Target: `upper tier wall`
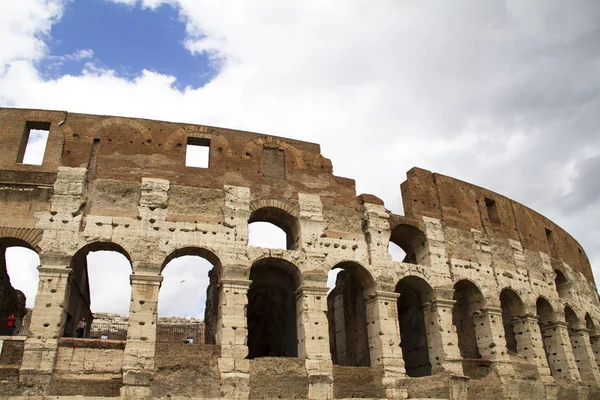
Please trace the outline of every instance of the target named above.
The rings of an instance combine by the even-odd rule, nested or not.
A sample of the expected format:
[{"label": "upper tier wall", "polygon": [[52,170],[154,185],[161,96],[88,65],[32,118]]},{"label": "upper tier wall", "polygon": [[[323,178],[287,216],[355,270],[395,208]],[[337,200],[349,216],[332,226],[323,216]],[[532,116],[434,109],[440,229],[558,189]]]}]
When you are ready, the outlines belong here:
[{"label": "upper tier wall", "polygon": [[[473,229],[481,231],[494,239],[510,239],[520,241],[524,250],[544,252],[550,255],[553,266],[560,268],[561,263],[566,263],[576,271],[582,273],[589,281],[594,282],[590,263],[580,244],[569,234],[549,219],[525,206],[506,197],[486,189],[446,176],[418,168],[413,168],[407,174],[407,179],[401,186],[405,216],[416,219],[426,216],[440,219],[446,228],[454,228],[466,231]],[[448,247],[448,258],[466,258],[462,255],[452,254],[452,249]]]},{"label": "upper tier wall", "polygon": [[[62,111],[52,111],[0,108],[0,182],[18,182],[52,186],[59,166],[76,167],[87,166],[92,179],[109,179],[139,182],[142,176],[167,179],[174,185],[198,186],[208,188],[222,189],[224,184],[252,186],[259,197],[293,198],[293,192],[319,193],[324,203],[355,202],[354,180],[333,176],[331,161],[320,155],[320,145],[260,134],[214,127],[128,118],[69,113]],[[17,162],[24,145],[28,122],[50,123],[50,132],[43,165],[27,165]],[[186,146],[189,138],[210,144],[209,168],[186,167]],[[285,156],[266,154],[262,149],[283,150]],[[283,175],[285,180],[277,179]]]}]

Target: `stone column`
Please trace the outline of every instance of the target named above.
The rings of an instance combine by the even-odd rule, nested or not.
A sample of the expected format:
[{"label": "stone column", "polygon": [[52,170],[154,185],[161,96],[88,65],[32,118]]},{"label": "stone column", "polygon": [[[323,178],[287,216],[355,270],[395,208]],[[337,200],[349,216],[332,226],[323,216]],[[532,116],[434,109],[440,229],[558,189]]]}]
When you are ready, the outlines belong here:
[{"label": "stone column", "polygon": [[68,280],[71,270],[67,267],[69,263],[68,257],[61,257],[51,260],[44,260],[44,264],[38,267],[39,275],[39,285],[31,320],[29,336],[25,342],[23,358],[20,371],[20,383],[27,387],[26,394],[43,394],[51,379],[58,350],[58,341],[64,328],[66,317],[64,306],[69,294]]},{"label": "stone column", "polygon": [[247,327],[246,308],[248,303],[247,294],[251,281],[242,279],[228,279],[222,278],[218,286],[219,300],[218,307],[219,311],[216,335],[216,344],[221,346],[221,355],[218,361],[219,369],[221,376],[221,397],[229,399],[248,399],[250,388],[249,384],[250,362],[245,358],[248,354],[247,339],[248,332]]},{"label": "stone column", "polygon": [[405,372],[404,362],[400,345],[400,337],[397,304],[399,294],[394,292],[377,291],[373,295],[368,297],[366,301],[367,323],[370,349],[371,367],[378,368],[382,371],[382,383],[386,390],[386,398],[401,398],[401,391],[396,388],[396,382],[398,378],[405,378]]},{"label": "stone column", "polygon": [[552,373],[555,378],[560,378],[576,380],[580,380],[580,375],[574,358],[569,335],[567,322],[562,321],[554,321],[542,327],[542,334],[548,355],[549,363]]},{"label": "stone column", "polygon": [[526,359],[537,367],[539,373],[543,380],[551,379],[551,375],[547,360],[539,327],[539,321],[536,315],[526,314],[513,319],[513,324],[517,345],[518,354]]},{"label": "stone column", "polygon": [[456,301],[445,299],[435,299],[424,304],[423,309],[427,335],[427,339],[429,350],[429,357],[432,368],[432,374],[443,371],[447,371],[463,376],[462,361],[459,350],[456,329],[452,322],[452,311]]},{"label": "stone column", "polygon": [[502,309],[495,307],[486,307],[473,313],[473,320],[475,327],[475,334],[477,337],[477,348],[482,359],[492,361],[492,366],[497,373],[502,376],[507,375],[513,375],[514,371],[509,361],[508,354],[506,350],[506,340],[504,337],[504,326],[502,323]]},{"label": "stone column", "polygon": [[600,368],[600,335],[590,335],[590,341],[593,352],[596,358],[596,361],[599,368]]},{"label": "stone column", "polygon": [[163,277],[159,275],[143,275],[135,273],[130,276],[131,288],[131,298],[128,330],[123,362],[123,386],[121,390],[121,397],[128,398],[149,396],[151,383],[154,375],[157,319],[158,294]]},{"label": "stone column", "polygon": [[600,384],[600,373],[591,346],[589,336],[589,330],[584,328],[571,330],[571,341],[573,352],[582,381],[593,382],[596,386]]},{"label": "stone column", "polygon": [[299,345],[298,350],[298,358],[304,358],[309,382],[308,398],[313,399],[333,399],[333,366],[330,353],[327,313],[327,287],[308,286],[304,285],[297,288],[297,332]]}]

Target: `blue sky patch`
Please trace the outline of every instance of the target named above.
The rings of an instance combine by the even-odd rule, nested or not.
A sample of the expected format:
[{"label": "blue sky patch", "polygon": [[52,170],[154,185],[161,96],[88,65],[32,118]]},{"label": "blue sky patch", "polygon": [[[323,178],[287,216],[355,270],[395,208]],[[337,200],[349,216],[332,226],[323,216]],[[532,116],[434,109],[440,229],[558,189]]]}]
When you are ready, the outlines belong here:
[{"label": "blue sky patch", "polygon": [[137,77],[145,69],[176,77],[175,87],[181,89],[187,86],[198,88],[210,81],[218,72],[207,54],[193,55],[184,48],[185,26],[178,14],[178,10],[169,5],[163,5],[155,9],[143,9],[138,4],[134,7],[100,0],[82,0],[69,3],[60,22],[53,26],[47,43],[50,50],[50,56],[41,63],[40,68],[45,79],[55,79],[65,75],[79,75],[87,62],[91,62],[97,67],[114,70],[118,76],[130,79]]}]

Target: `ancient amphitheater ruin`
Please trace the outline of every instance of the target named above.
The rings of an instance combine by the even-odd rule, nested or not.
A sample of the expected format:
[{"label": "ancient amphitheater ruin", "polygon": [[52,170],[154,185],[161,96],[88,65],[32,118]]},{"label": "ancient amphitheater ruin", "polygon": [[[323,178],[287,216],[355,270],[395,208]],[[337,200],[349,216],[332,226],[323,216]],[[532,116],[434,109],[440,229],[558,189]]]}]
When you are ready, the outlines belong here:
[{"label": "ancient amphitheater ruin", "polygon": [[[22,245],[40,254],[39,285],[27,336],[0,336],[0,398],[65,399],[75,395],[108,398],[337,399],[344,398],[531,399],[600,399],[600,305],[589,261],[579,243],[556,224],[527,207],[491,191],[446,176],[413,167],[401,187],[405,216],[391,213],[377,196],[356,193],[354,180],[333,175],[331,161],[320,154],[320,145],[260,134],[206,126],[49,111],[0,108],[0,249]],[[163,268],[170,260],[183,255],[201,256],[212,264],[206,305],[204,343],[157,342],[157,307]],[[131,302],[123,340],[107,338],[72,338],[76,321],[90,315],[86,255],[101,249],[121,252],[131,262]],[[287,250],[248,246],[248,224],[257,221],[269,222],[286,231]],[[4,333],[8,313],[23,313],[23,299],[8,282],[4,257],[0,257],[0,334]],[[50,131],[42,165],[22,163],[31,130]],[[207,168],[185,166],[186,147],[203,146],[210,152]],[[403,262],[393,261],[387,247],[392,241],[407,253]],[[325,283],[330,269],[343,268],[330,294]]]}]

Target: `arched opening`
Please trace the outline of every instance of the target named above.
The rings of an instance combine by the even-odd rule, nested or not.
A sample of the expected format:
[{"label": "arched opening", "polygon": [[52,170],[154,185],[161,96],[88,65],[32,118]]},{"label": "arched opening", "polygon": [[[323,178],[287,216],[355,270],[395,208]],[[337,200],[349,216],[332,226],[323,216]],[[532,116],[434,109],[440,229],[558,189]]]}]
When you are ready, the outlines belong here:
[{"label": "arched opening", "polygon": [[570,283],[562,272],[558,270],[555,270],[555,283],[558,294],[561,299],[567,299],[571,297],[569,292],[570,288]]},{"label": "arched opening", "polygon": [[399,246],[395,243],[391,241],[390,241],[388,245],[388,251],[391,256],[393,261],[398,262],[404,262],[407,256],[405,251]]},{"label": "arched opening", "polygon": [[130,256],[124,249],[115,243],[107,242],[95,242],[85,246],[76,253],[72,258],[70,266],[72,272],[69,277],[68,286],[69,297],[65,306],[66,320],[63,336],[68,337],[120,340],[126,340],[131,294],[130,276],[132,271]]},{"label": "arched opening", "polygon": [[516,354],[518,351],[517,340],[515,335],[513,319],[523,314],[523,303],[517,293],[510,289],[505,289],[501,292],[500,297],[503,323],[507,349],[511,353]]},{"label": "arched opening", "polygon": [[297,249],[300,236],[300,227],[297,218],[285,211],[275,207],[262,207],[252,212],[248,221],[249,231],[249,238],[248,245],[253,246],[271,248],[281,248],[289,250]]},{"label": "arched opening", "polygon": [[298,344],[296,318],[296,291],[299,286],[300,278],[300,273],[296,266],[282,259],[274,258],[266,258],[257,262],[251,267],[250,278],[252,282],[248,291],[247,321],[248,331],[248,358],[252,359],[260,357],[298,357]]},{"label": "arched opening", "polygon": [[219,259],[214,253],[202,248],[189,247],[175,251],[168,256],[163,265],[161,273],[163,277],[158,299],[158,311],[157,342],[180,343],[215,344],[218,312],[218,285],[220,277],[221,265]]},{"label": "arched opening", "polygon": [[552,334],[549,329],[554,319],[554,311],[550,303],[544,297],[539,297],[536,302],[536,312],[538,316],[538,321],[540,332],[542,337],[544,350],[549,367],[552,375],[554,375],[556,366],[552,362],[550,354],[552,343]]},{"label": "arched opening", "polygon": [[337,274],[334,286],[327,296],[328,310],[327,314],[328,320],[331,358],[334,364],[344,366],[370,366],[370,357],[365,298],[365,289],[373,284],[373,280],[368,272],[360,265],[353,262],[344,262],[333,267],[329,274]]},{"label": "arched opening", "polygon": [[39,276],[37,268],[41,262],[38,255],[27,242],[13,238],[0,238],[0,335],[27,335],[29,322],[38,286]]},{"label": "arched opening", "polygon": [[462,358],[480,359],[481,355],[478,347],[477,338],[473,316],[476,311],[484,308],[485,304],[483,295],[477,286],[469,280],[461,280],[454,285],[454,294],[453,298],[456,302],[453,308],[453,323],[457,329],[458,342],[460,353]]},{"label": "arched opening", "polygon": [[404,278],[399,281],[396,287],[396,292],[400,294],[398,301],[398,313],[401,341],[400,346],[402,350],[407,375],[411,377],[417,377],[426,376],[431,374],[431,364],[429,359],[429,355],[423,305],[430,300],[432,293],[432,289],[430,285],[422,279],[414,276],[410,276]]},{"label": "arched opening", "polygon": [[[405,256],[401,262],[413,264],[423,264],[426,257],[426,244],[427,242],[425,234],[419,229],[410,225],[403,224],[399,224],[391,231],[390,242],[396,245],[404,252]],[[394,259],[394,256],[398,257],[401,253],[393,247],[389,249]]]},{"label": "arched opening", "polygon": [[586,313],[585,317],[586,327],[589,331],[590,345],[597,365],[600,369],[600,353],[599,355],[600,347],[600,333],[599,333],[596,325],[593,321],[589,313]]}]

